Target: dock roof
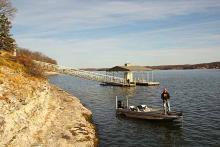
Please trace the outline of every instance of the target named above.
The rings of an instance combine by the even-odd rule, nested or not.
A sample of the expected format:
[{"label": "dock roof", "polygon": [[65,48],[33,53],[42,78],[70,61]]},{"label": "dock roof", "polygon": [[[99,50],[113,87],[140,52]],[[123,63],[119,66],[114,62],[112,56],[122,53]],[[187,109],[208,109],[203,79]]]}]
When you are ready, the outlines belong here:
[{"label": "dock roof", "polygon": [[107,70],[108,71],[151,71],[152,69],[144,67],[145,66],[117,66],[113,67]]}]

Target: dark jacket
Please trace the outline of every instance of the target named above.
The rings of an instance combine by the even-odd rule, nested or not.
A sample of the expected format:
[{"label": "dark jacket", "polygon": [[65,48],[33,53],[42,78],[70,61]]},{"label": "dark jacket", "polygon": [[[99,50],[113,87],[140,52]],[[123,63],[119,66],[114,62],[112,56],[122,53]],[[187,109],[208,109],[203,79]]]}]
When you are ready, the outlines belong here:
[{"label": "dark jacket", "polygon": [[161,98],[163,101],[166,100],[170,99],[170,96],[168,92],[164,92],[161,94]]}]

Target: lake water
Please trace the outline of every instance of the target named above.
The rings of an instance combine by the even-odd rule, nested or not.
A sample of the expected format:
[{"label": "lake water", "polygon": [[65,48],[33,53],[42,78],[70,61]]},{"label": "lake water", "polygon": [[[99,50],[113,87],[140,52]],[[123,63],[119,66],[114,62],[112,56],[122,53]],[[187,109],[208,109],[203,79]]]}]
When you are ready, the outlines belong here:
[{"label": "lake water", "polygon": [[[98,131],[101,147],[127,147],[162,146],[220,146],[220,70],[170,70],[166,71],[154,71],[155,80],[160,82],[162,84],[157,87],[131,87],[131,88],[100,86],[98,82],[85,80],[65,75],[53,76],[49,78],[50,82],[57,85],[80,99],[83,104],[93,112],[93,119]],[[161,122],[151,122],[139,120],[121,118],[115,117],[115,96],[121,99],[128,97],[130,105],[146,104],[150,106],[162,107],[162,102],[160,98],[161,91],[165,87],[167,87],[171,96],[171,109],[176,110],[182,110],[184,116],[182,122],[163,123]]]}]

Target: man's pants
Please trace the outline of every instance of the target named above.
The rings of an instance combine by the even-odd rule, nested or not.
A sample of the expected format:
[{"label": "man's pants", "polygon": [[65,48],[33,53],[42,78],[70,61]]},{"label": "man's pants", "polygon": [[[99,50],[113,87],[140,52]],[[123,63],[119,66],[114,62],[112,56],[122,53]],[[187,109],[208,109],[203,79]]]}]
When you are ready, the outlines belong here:
[{"label": "man's pants", "polygon": [[169,100],[165,100],[164,99],[163,104],[164,110],[166,115],[167,111],[168,108],[168,112],[172,110],[170,110],[170,105]]}]

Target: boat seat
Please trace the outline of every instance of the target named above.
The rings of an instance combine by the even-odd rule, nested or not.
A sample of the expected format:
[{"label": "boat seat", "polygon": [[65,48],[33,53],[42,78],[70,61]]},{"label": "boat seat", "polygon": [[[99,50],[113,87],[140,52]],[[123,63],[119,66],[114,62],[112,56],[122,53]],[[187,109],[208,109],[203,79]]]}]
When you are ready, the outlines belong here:
[{"label": "boat seat", "polygon": [[147,107],[144,109],[144,112],[148,112],[152,110],[151,109]]},{"label": "boat seat", "polygon": [[147,108],[147,105],[140,105],[144,108]]},{"label": "boat seat", "polygon": [[129,106],[129,109],[132,111],[136,111],[136,110],[135,106]]},{"label": "boat seat", "polygon": [[144,111],[145,107],[142,106],[144,105],[138,105],[137,108],[138,111]]}]

